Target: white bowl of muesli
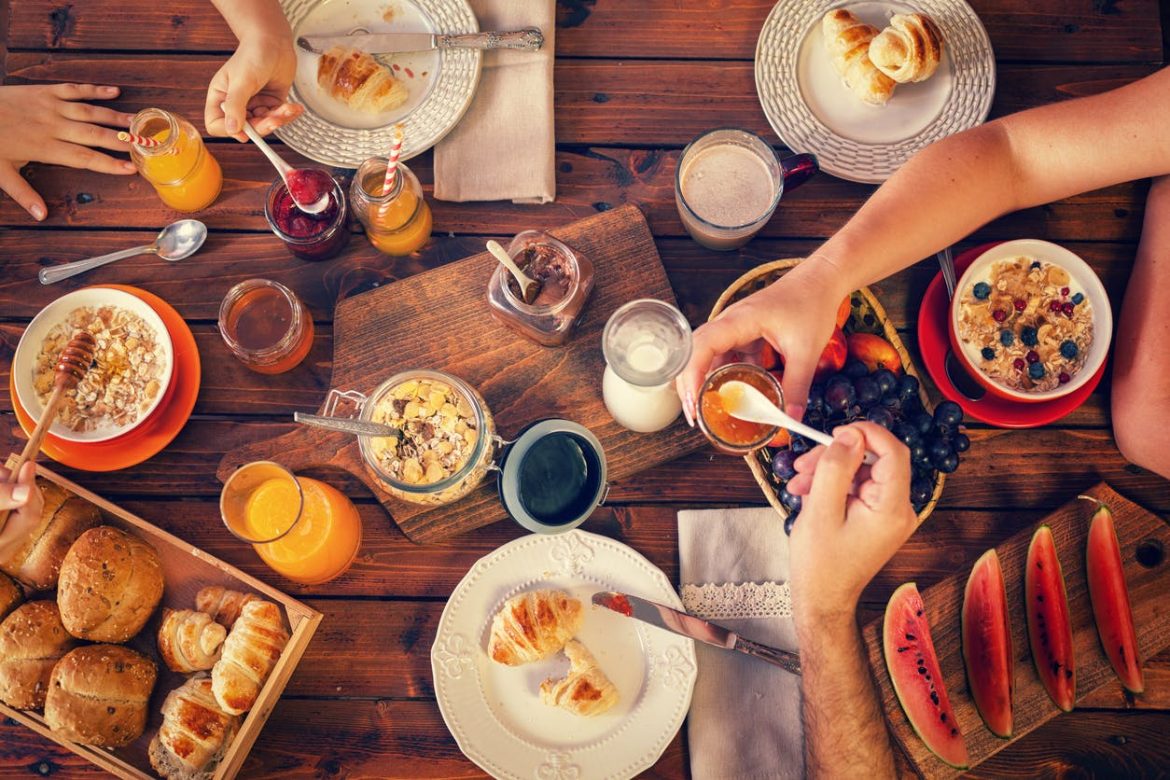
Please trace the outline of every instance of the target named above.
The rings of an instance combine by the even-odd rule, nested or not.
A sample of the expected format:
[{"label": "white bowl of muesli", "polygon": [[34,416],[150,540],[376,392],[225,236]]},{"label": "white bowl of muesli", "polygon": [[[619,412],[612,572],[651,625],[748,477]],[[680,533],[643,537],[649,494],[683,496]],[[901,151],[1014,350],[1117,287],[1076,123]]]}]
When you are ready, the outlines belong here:
[{"label": "white bowl of muesli", "polygon": [[951,305],[950,338],[954,351],[975,379],[995,396],[1025,403],[1048,402],[1077,390],[1096,374],[1106,359],[1112,335],[1112,314],[1108,297],[1100,279],[1083,259],[1065,248],[1047,241],[1025,239],[1000,243],[975,259],[960,278]]},{"label": "white bowl of muesli", "polygon": [[75,390],[68,391],[49,433],[64,440],[86,443],[106,441],[126,434],[144,422],[164,398],[173,375],[174,347],[163,320],[146,302],[127,292],[108,288],[91,287],[66,294],[41,310],[24,331],[13,359],[12,371],[18,401],[31,417],[38,419],[52,391],[57,360],[63,348],[78,330],[86,329],[96,341],[95,360]]}]

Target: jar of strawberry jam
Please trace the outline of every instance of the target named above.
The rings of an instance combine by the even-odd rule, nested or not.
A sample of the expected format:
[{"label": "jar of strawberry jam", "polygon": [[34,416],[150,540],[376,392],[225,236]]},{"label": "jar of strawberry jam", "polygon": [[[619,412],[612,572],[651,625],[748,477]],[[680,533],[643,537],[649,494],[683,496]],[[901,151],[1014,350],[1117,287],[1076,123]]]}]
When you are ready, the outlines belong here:
[{"label": "jar of strawberry jam", "polygon": [[323,195],[329,198],[327,207],[319,214],[310,214],[301,210],[291,196],[283,180],[278,177],[269,188],[265,204],[265,216],[270,228],[284,243],[291,254],[305,260],[320,261],[335,257],[347,245],[350,235],[347,222],[348,213],[344,191],[339,182],[324,170],[309,168],[292,172],[297,178],[293,182],[303,203],[317,202]]},{"label": "jar of strawberry jam", "polygon": [[728,381],[740,381],[750,385],[760,391],[778,407],[783,408],[783,394],[779,381],[770,373],[757,365],[745,363],[732,363],[720,367],[709,374],[700,389],[697,418],[699,428],[717,450],[728,455],[746,455],[766,445],[779,432],[779,427],[741,420],[730,415],[725,409],[719,390]]}]

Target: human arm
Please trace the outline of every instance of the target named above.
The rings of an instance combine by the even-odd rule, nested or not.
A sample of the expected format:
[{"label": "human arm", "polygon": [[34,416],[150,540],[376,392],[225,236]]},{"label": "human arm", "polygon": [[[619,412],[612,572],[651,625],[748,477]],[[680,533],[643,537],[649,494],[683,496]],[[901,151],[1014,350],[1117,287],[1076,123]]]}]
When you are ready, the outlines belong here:
[{"label": "human arm", "polygon": [[14,484],[9,482],[11,471],[0,466],[0,510],[11,510],[6,524],[0,532],[0,562],[10,560],[13,555],[25,541],[42,512],[43,498],[39,489],[35,483],[35,463],[27,462],[20,471],[19,478]]},{"label": "human arm", "polygon": [[30,161],[35,161],[113,174],[132,174],[137,171],[130,161],[116,159],[97,150],[127,151],[127,145],[117,139],[115,128],[128,128],[131,116],[106,107],[92,105],[80,101],[113,99],[119,95],[118,87],[83,84],[55,84],[26,86],[0,86],[0,188],[39,222],[48,215],[44,200],[21,175],[20,168]]},{"label": "human arm", "polygon": [[243,123],[251,119],[258,132],[263,135],[298,117],[303,108],[286,102],[296,71],[296,59],[290,27],[277,0],[212,0],[238,39],[238,47],[233,55],[213,77],[209,85],[205,108],[205,126],[211,135],[234,137],[241,141],[247,140],[242,130]]}]

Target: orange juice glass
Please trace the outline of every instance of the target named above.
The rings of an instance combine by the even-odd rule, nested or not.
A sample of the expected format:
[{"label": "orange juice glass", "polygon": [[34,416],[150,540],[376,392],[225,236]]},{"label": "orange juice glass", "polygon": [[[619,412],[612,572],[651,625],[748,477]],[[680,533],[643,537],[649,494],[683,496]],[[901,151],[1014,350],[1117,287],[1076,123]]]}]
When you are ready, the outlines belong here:
[{"label": "orange juice glass", "polygon": [[259,461],[242,466],[229,478],[222,491],[220,505],[222,517],[229,530],[237,537],[251,544],[263,561],[276,572],[293,581],[313,585],[327,582],[343,574],[354,561],[361,543],[362,531],[360,518],[354,505],[339,491],[317,480],[296,476],[278,463]]},{"label": "orange juice glass", "polygon": [[387,158],[370,158],[361,165],[353,178],[350,190],[350,205],[365,229],[367,237],[373,246],[386,254],[399,256],[408,255],[422,248],[430,238],[433,222],[431,211],[423,195],[422,188],[414,174],[401,161],[397,165],[398,175],[389,192],[384,192]]},{"label": "orange juice glass", "polygon": [[190,122],[172,113],[157,108],[150,108],[139,112],[131,122],[131,131],[134,135],[151,138],[160,143],[156,146],[145,146],[135,143],[131,143],[131,156],[140,173],[151,183],[164,203],[177,211],[194,212],[210,206],[221,192],[223,179],[219,164],[206,148],[199,133]]}]

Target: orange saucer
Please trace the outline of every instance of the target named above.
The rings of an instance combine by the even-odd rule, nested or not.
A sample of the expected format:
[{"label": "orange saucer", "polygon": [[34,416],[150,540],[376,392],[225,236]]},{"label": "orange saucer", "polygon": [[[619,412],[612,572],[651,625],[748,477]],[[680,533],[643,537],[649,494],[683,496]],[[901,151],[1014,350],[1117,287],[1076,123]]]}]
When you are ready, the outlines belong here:
[{"label": "orange saucer", "polygon": [[[66,441],[51,434],[46,435],[40,450],[59,463],[81,470],[96,472],[114,471],[137,465],[159,453],[177,436],[190,418],[201,383],[201,363],[194,337],[189,327],[175,309],[157,296],[142,289],[123,285],[100,285],[108,288],[122,290],[142,299],[156,311],[166,326],[174,347],[174,376],[170,384],[173,389],[147,420],[127,434],[103,442],[83,443]],[[17,420],[27,436],[33,429],[36,423],[21,406],[15,394],[13,380],[10,375],[10,391]]]}]

